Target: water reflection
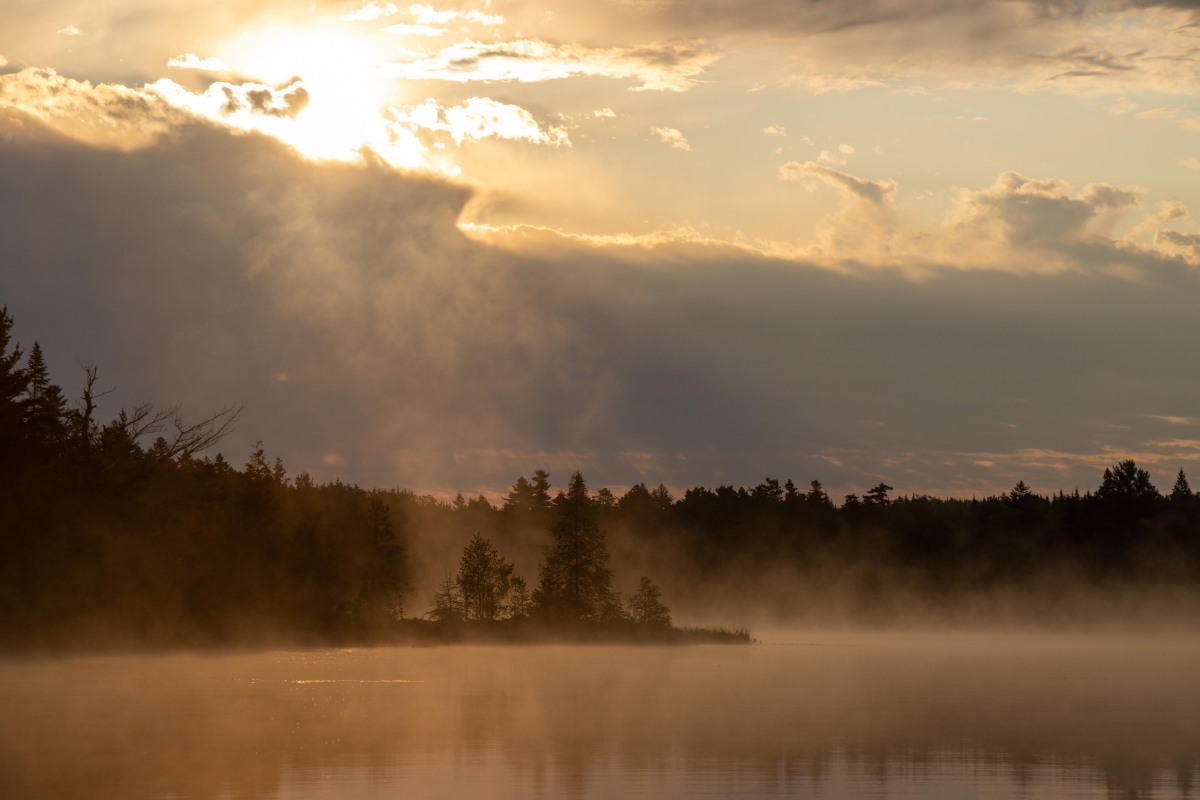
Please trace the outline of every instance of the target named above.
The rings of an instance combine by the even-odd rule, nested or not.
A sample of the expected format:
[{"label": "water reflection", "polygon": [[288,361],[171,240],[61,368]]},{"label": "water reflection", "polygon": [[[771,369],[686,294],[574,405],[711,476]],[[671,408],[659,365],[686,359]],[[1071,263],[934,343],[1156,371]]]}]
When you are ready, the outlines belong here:
[{"label": "water reflection", "polygon": [[1000,797],[1191,797],[1200,762],[1200,643],[1188,640],[1128,638],[821,636],[799,646],[673,648],[568,647],[395,649],[197,656],[116,657],[23,661],[0,666],[0,796],[8,798],[222,798],[626,796]]}]

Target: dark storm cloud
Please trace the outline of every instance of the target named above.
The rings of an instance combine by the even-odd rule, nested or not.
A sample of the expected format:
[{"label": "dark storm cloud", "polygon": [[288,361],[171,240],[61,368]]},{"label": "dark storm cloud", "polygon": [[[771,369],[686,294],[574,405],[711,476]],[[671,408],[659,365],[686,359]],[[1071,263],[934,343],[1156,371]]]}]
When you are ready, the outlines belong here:
[{"label": "dark storm cloud", "polygon": [[[948,271],[918,284],[886,268],[846,275],[721,247],[587,247],[551,236],[517,253],[470,241],[454,225],[468,193],[461,187],[396,172],[384,165],[311,164],[265,138],[194,126],[132,153],[96,150],[50,136],[27,119],[17,128],[10,118],[0,153],[0,299],[16,316],[21,341],[41,340],[59,380],[76,394],[75,362],[100,365],[102,381],[121,388],[108,402],[182,401],[196,416],[234,401],[250,403],[228,455],[236,462],[258,437],[294,469],[307,468],[373,485],[500,487],[541,465],[560,475],[580,466],[596,486],[644,479],[678,485],[756,482],[766,475],[818,478],[849,490],[884,478],[901,489],[949,488],[968,492],[990,479],[1004,487],[1033,451],[1058,453],[1058,466],[1025,478],[1046,489],[1092,483],[1090,454],[1141,447],[1166,424],[1147,419],[1191,414],[1200,383],[1188,365],[1200,324],[1194,312],[1200,289],[1181,261],[1166,260],[1141,284],[1075,272],[1032,278],[995,271]],[[1126,201],[1097,190],[1093,206]],[[1068,203],[1061,225],[1080,224]]]}]

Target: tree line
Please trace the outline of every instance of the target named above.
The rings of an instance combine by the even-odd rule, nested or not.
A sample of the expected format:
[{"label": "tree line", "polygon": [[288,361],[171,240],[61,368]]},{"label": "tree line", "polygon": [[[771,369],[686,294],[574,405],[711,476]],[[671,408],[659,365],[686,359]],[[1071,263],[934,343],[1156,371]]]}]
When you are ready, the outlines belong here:
[{"label": "tree line", "polygon": [[604,487],[592,493],[578,472],[555,494],[545,470],[518,478],[498,505],[482,496],[444,501],[406,491],[370,489],[293,474],[256,444],[240,467],[210,452],[239,418],[238,406],[189,422],[177,410],[142,404],[101,419],[107,395],[94,368],[84,369],[81,394],[73,404],[50,379],[45,355],[36,343],[26,352],[12,340],[13,318],[0,309],[0,647],[201,646],[251,642],[322,643],[383,640],[409,630],[673,631],[671,605],[693,610],[775,599],[790,613],[810,610],[792,600],[836,593],[854,615],[884,617],[901,596],[941,609],[1000,590],[1079,588],[1103,592],[1137,585],[1179,590],[1181,596],[1200,597],[1200,502],[1180,469],[1169,492],[1159,492],[1147,471],[1126,459],[1105,470],[1095,491],[1038,495],[1021,481],[1002,495],[969,500],[900,495],[883,482],[835,503],[816,479],[803,488],[770,477],[754,487],[691,488],[676,497],[665,486],[636,485],[619,495]]},{"label": "tree line", "polygon": [[177,408],[157,409],[147,402],[101,422],[99,411],[108,392],[99,388],[97,369],[85,368],[83,395],[69,408],[63,389],[51,382],[43,350],[35,343],[27,355],[12,340],[13,318],[0,309],[0,647],[135,644],[145,643],[215,645],[255,641],[314,642],[381,640],[401,633],[413,587],[414,565],[407,548],[426,531],[439,530],[456,537],[463,523],[478,526],[463,551],[457,574],[448,577],[425,617],[440,626],[524,625],[554,632],[582,628],[672,630],[658,586],[646,577],[625,603],[612,587],[613,571],[588,489],[579,473],[552,499],[546,472],[518,481],[507,507],[505,530],[541,530],[549,539],[533,591],[479,531],[492,530],[496,510],[487,500],[449,504],[401,490],[369,490],[337,481],[319,486],[306,472],[290,477],[280,458],[270,460],[259,442],[239,470],[221,455],[203,454],[228,432],[242,409],[230,406],[197,422],[186,422]]}]

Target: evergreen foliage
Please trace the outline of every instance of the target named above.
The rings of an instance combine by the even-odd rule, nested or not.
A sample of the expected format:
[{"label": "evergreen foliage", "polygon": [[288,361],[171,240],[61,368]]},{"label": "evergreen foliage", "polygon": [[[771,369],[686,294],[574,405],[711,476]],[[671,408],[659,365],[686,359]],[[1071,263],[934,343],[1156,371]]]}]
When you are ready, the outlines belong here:
[{"label": "evergreen foliage", "polygon": [[[873,618],[903,597],[945,610],[1004,591],[1082,592],[1146,586],[1200,599],[1200,505],[1181,468],[1168,498],[1158,493],[1147,471],[1124,459],[1105,470],[1096,491],[1039,495],[1022,480],[1000,496],[968,500],[889,495],[894,489],[882,481],[836,506],[817,479],[802,493],[793,482],[767,478],[754,487],[687,488],[678,499],[663,485],[589,494],[581,473],[573,474],[565,490],[552,501],[548,472],[518,478],[499,509],[482,497],[444,502],[402,491],[369,491],[337,481],[321,484],[305,471],[293,476],[257,442],[239,469],[220,453],[207,453],[228,431],[241,410],[233,406],[193,423],[147,403],[109,413],[95,367],[84,368],[82,393],[73,409],[51,379],[47,356],[35,342],[26,353],[13,339],[13,317],[3,308],[0,312],[0,647],[201,646],[251,642],[324,643],[385,640],[405,624],[403,603],[416,585],[412,543],[438,536],[470,541],[435,595],[428,617],[437,623],[562,631],[673,630],[659,585],[644,577],[623,604],[615,590],[609,545],[635,573],[670,574],[671,603],[709,604],[716,592],[755,594],[758,575],[786,576],[798,587],[819,587],[834,576],[851,612]],[[541,552],[537,587],[532,593],[500,549],[530,570]]]},{"label": "evergreen foliage", "polygon": [[642,577],[638,589],[632,594],[627,602],[630,616],[636,623],[655,628],[671,628],[671,619],[669,609],[661,600],[662,594],[661,589],[649,577]]},{"label": "evergreen foliage", "polygon": [[1182,467],[1179,471],[1170,496],[1170,500],[1177,502],[1186,502],[1190,500],[1195,496],[1191,489]]},{"label": "evergreen foliage", "polygon": [[620,605],[611,587],[612,571],[608,566],[609,556],[604,536],[597,522],[595,509],[581,474],[576,472],[572,477],[567,490],[557,501],[557,519],[552,528],[552,542],[545,549],[545,559],[539,570],[539,585],[533,596],[534,605],[541,617],[558,622],[601,621],[620,617]]},{"label": "evergreen foliage", "polygon": [[459,623],[465,621],[465,608],[461,591],[455,578],[451,575],[447,574],[441,583],[438,590],[433,597],[433,607],[427,616],[436,623]]},{"label": "evergreen foliage", "polygon": [[513,565],[503,560],[492,544],[477,532],[465,548],[460,562],[456,583],[462,599],[464,618],[469,621],[492,622],[513,616],[510,600],[514,587]]}]

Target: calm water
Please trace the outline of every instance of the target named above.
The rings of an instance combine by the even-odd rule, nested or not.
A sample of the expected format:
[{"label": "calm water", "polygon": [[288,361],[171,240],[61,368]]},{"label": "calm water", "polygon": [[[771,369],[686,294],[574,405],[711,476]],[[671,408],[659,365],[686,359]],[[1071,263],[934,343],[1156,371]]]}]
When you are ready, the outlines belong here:
[{"label": "calm water", "polygon": [[780,634],[755,647],[475,647],[338,650],[202,656],[104,657],[0,663],[0,798],[305,798],[706,797],[1200,797],[1200,641],[1193,639]]}]

